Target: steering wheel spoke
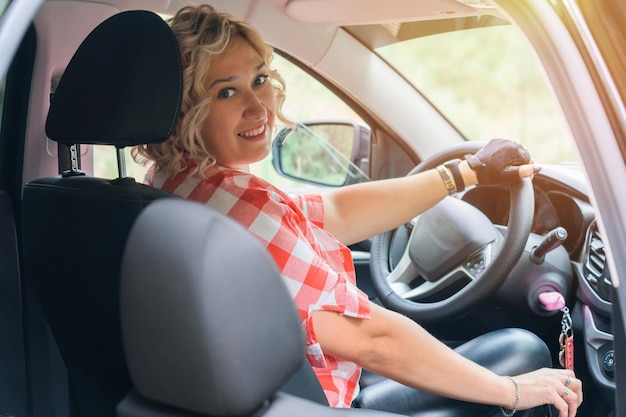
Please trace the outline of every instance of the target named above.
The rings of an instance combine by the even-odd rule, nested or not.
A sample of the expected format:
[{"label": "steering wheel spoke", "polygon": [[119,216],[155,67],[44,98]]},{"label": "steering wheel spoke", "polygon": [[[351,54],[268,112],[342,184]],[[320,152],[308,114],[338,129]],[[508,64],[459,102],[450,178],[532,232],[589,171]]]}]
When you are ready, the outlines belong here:
[{"label": "steering wheel spoke", "polygon": [[410,288],[410,283],[420,274],[415,265],[411,260],[407,248],[404,252],[400,260],[387,277],[387,281],[394,291],[401,293],[407,292]]},{"label": "steering wheel spoke", "polygon": [[466,284],[474,278],[471,275],[467,274],[463,268],[458,268],[436,281],[425,281],[411,289],[403,294],[400,294],[404,299],[417,302],[436,297],[447,289],[459,284],[461,285]]},{"label": "steering wheel spoke", "polygon": [[418,302],[433,299],[437,299],[443,293],[453,287],[463,287],[479,277],[479,276],[492,261],[494,243],[489,243],[476,252],[470,255],[464,262],[436,280],[425,280],[421,278],[417,267],[410,257],[408,247],[399,261],[387,277],[387,281],[394,292],[406,300]]}]

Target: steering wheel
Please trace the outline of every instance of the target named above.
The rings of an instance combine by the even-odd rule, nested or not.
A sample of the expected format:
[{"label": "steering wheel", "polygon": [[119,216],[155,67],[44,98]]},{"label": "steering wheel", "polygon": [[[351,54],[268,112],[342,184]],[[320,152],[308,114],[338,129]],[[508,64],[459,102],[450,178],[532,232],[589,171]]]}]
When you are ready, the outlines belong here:
[{"label": "steering wheel", "polygon": [[[447,197],[406,225],[374,237],[372,242],[370,267],[374,289],[383,305],[422,323],[435,323],[460,316],[470,311],[496,292],[521,257],[531,229],[534,212],[534,194],[531,179],[524,179],[510,186],[510,212],[506,231],[495,226],[480,210],[458,198]],[[474,142],[466,142],[429,157],[416,166],[408,175],[412,175],[435,167],[447,161],[478,151],[485,144]],[[392,253],[398,253],[398,241],[401,247],[406,240],[406,245],[399,260],[392,262]]]}]

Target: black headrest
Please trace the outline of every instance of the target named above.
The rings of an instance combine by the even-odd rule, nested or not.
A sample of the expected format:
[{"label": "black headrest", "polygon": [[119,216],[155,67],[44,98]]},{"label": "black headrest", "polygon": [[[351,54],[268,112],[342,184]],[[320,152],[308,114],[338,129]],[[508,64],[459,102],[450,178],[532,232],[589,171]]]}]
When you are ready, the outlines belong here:
[{"label": "black headrest", "polygon": [[177,123],[182,95],[182,72],[178,47],[175,37],[166,22],[156,14],[146,11],[126,11],[113,16],[96,27],[82,43],[68,65],[53,96],[46,124],[46,133],[49,138],[67,145],[78,143],[115,145],[121,147],[147,143],[159,143],[168,138]]},{"label": "black headrest", "polygon": [[146,208],[133,226],[126,248],[122,267],[121,288],[121,312],[123,336],[129,370],[137,392],[148,399],[201,414],[238,416],[251,412],[262,406],[304,362],[304,338],[299,317],[274,262],[260,242],[233,220],[203,205],[185,200],[158,200]]}]

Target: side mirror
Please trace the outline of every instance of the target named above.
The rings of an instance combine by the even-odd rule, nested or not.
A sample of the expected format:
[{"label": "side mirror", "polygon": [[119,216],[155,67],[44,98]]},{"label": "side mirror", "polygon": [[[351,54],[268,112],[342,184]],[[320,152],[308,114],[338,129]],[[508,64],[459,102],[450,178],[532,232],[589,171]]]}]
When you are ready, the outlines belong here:
[{"label": "side mirror", "polygon": [[334,187],[369,181],[367,174],[369,159],[370,129],[360,124],[349,121],[315,121],[298,123],[295,128],[285,128],[279,131],[273,142],[272,157],[273,166],[280,175],[293,179],[312,184]]}]

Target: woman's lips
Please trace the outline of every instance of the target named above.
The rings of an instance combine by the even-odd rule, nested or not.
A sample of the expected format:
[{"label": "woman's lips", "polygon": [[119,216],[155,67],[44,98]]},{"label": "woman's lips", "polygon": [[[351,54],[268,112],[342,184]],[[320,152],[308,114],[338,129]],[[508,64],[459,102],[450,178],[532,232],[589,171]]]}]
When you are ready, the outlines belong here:
[{"label": "woman's lips", "polygon": [[268,125],[264,124],[262,125],[254,128],[237,134],[239,135],[237,136],[242,137],[248,139],[258,139],[263,138],[266,136],[265,134],[267,130],[267,126]]}]

